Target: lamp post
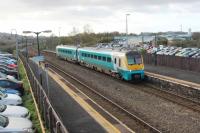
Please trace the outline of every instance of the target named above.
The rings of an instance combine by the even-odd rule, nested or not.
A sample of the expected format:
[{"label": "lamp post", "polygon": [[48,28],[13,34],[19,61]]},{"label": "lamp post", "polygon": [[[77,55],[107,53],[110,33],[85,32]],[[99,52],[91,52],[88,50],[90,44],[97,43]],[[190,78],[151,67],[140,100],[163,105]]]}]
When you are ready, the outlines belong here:
[{"label": "lamp post", "polygon": [[38,56],[40,56],[40,52],[39,41],[39,34],[42,33],[51,33],[53,31],[49,30],[45,30],[45,31],[36,32],[32,31],[23,31],[24,35],[25,34],[33,33],[36,34],[37,38],[38,52]]},{"label": "lamp post", "polygon": [[126,14],[126,44],[128,47],[128,16],[131,14]]},{"label": "lamp post", "polygon": [[17,66],[18,71],[17,69],[18,72],[17,77],[19,80],[19,72],[18,59],[18,41],[17,30],[15,29],[11,29],[11,36],[13,31],[15,32],[16,46],[16,52],[17,64],[18,68]]}]

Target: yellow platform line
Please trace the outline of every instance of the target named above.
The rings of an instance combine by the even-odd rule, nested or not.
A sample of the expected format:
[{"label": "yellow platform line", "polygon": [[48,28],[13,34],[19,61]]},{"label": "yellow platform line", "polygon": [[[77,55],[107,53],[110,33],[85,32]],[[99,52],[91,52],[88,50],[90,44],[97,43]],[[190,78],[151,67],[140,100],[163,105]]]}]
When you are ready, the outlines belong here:
[{"label": "yellow platform line", "polygon": [[120,133],[120,131],[109,122],[101,115],[94,109],[85,101],[77,94],[68,87],[65,83],[60,80],[59,76],[52,73],[53,72],[48,71],[49,75],[62,87],[65,91],[66,92],[83,108],[86,112],[88,112],[89,115],[98,123],[109,133]]}]

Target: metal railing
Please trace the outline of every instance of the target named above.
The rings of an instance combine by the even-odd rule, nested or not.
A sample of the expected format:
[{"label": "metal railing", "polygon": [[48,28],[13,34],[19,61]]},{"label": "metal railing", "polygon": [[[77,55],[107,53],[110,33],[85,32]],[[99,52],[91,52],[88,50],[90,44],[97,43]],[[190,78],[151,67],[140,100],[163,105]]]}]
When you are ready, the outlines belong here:
[{"label": "metal railing", "polygon": [[[20,52],[20,57],[23,62],[25,68],[31,85],[34,96],[38,105],[38,108],[42,117],[43,120],[46,128],[47,128],[50,133],[68,133],[67,129],[65,127],[55,111],[52,106],[50,102],[44,89],[45,86],[40,84],[40,81],[38,81],[39,77],[38,77],[34,74],[35,70],[32,70],[29,64],[31,62],[29,59],[28,63],[26,59]],[[39,66],[38,65],[38,70],[39,70]],[[36,64],[34,65],[36,66]]]}]

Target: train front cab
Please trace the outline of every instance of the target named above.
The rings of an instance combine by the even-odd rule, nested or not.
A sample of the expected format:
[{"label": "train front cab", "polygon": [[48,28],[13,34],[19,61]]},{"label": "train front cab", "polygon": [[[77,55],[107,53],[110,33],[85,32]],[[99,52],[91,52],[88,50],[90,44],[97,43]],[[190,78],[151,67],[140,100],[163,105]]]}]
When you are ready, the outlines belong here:
[{"label": "train front cab", "polygon": [[119,70],[119,71],[124,80],[129,80],[127,81],[134,80],[143,80],[144,78],[144,66],[142,56],[141,54],[137,52],[132,51],[127,53],[126,52],[124,59],[123,57],[124,63],[124,65],[125,69],[121,70],[123,69]]}]

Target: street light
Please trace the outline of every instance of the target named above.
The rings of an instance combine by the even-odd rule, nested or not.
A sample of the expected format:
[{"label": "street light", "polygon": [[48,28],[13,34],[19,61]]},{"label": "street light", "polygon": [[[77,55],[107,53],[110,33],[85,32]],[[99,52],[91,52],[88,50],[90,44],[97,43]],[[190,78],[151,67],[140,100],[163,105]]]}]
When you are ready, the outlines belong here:
[{"label": "street light", "polygon": [[11,34],[12,36],[12,31],[16,32],[15,33],[16,45],[16,51],[17,65],[18,66],[17,69],[18,69],[17,72],[18,70],[17,77],[19,80],[19,70],[18,57],[18,41],[17,30],[15,29],[11,29]]},{"label": "street light", "polygon": [[39,37],[38,37],[40,33],[51,33],[53,31],[49,30],[45,30],[45,31],[36,32],[32,31],[23,31],[24,34],[28,34],[33,33],[37,35],[37,39],[38,51],[38,56],[40,56],[40,52],[39,43]]},{"label": "street light", "polygon": [[126,14],[126,44],[128,47],[128,16],[131,14]]}]

